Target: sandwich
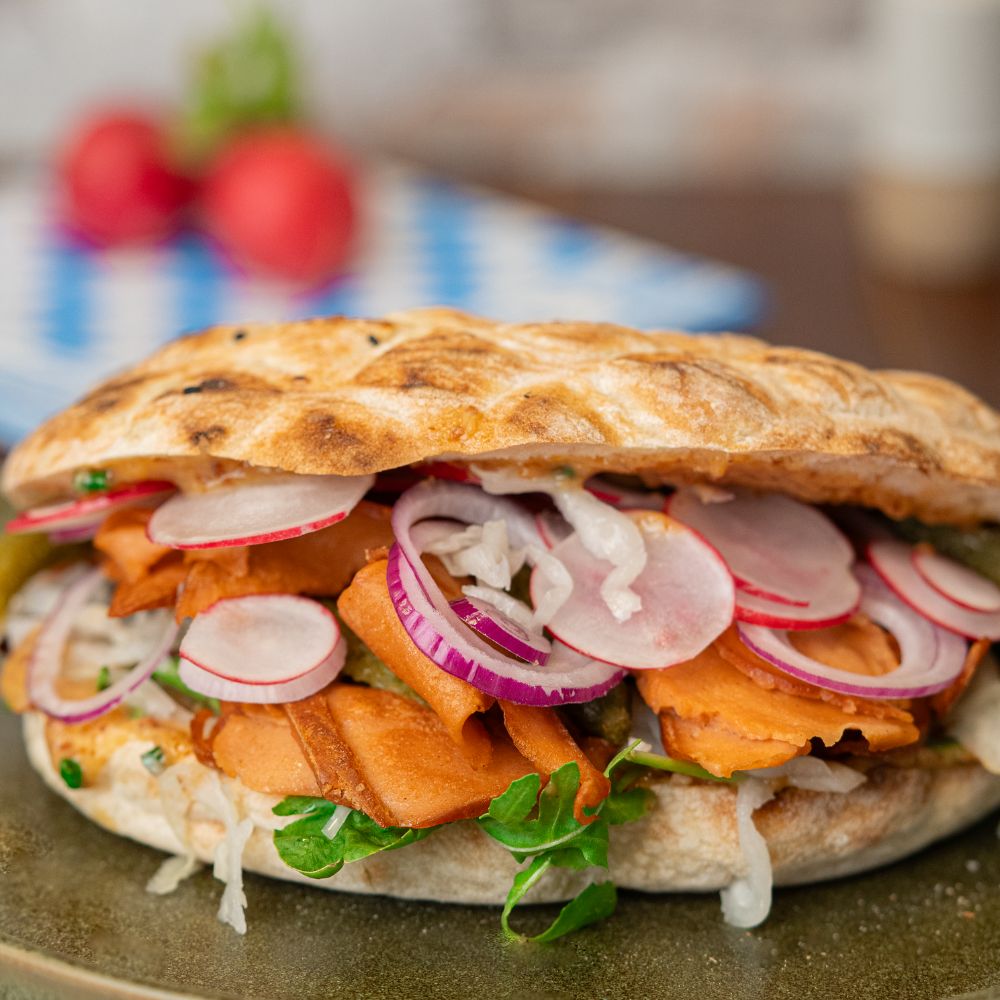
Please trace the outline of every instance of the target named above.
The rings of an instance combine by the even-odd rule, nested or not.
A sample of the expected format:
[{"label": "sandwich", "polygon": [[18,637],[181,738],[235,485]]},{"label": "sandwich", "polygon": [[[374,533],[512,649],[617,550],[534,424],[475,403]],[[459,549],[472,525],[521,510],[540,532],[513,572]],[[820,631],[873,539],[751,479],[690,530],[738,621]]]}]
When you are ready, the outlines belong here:
[{"label": "sandwich", "polygon": [[8,523],[1,595],[7,600],[3,698],[22,718],[29,760],[50,788],[102,827],[169,853],[148,887],[164,893],[205,862],[224,884],[219,918],[245,931],[244,871],[341,891],[500,906],[503,932],[521,941],[536,919],[518,903],[565,904],[531,939],[546,942],[612,913],[618,887],[651,892],[721,890],[724,920],[748,928],[768,916],[774,885],[810,883],[879,867],[965,827],[1000,805],[1000,679],[988,649],[1000,628],[1000,415],[955,384],[924,374],[870,370],[820,354],[737,336],[695,336],[583,323],[505,325],[446,309],[419,309],[376,320],[326,318],[281,325],[220,326],[175,341],[49,420],[11,452],[2,488],[19,513]]}]

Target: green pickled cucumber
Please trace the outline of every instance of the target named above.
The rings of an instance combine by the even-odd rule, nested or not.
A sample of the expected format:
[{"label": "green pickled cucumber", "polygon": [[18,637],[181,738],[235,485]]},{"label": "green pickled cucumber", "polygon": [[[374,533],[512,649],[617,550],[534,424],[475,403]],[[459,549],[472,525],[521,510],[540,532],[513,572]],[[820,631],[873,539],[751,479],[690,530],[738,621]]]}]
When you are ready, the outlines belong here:
[{"label": "green pickled cucumber", "polygon": [[929,543],[939,552],[967,566],[1000,586],[1000,527],[991,526],[965,530],[945,525],[925,525],[914,518],[892,523],[893,530],[903,538],[913,543]]},{"label": "green pickled cucumber", "polygon": [[[45,534],[34,533],[13,535],[0,534],[0,618],[3,614],[10,599],[34,573],[44,566],[53,555],[54,549]],[[13,513],[5,503],[0,503],[0,523],[5,523]]]},{"label": "green pickled cucumber", "polygon": [[563,710],[572,721],[587,735],[596,736],[606,740],[617,747],[623,745],[628,738],[632,726],[631,693],[628,685],[624,682],[617,685],[604,695],[589,702],[564,706]]}]

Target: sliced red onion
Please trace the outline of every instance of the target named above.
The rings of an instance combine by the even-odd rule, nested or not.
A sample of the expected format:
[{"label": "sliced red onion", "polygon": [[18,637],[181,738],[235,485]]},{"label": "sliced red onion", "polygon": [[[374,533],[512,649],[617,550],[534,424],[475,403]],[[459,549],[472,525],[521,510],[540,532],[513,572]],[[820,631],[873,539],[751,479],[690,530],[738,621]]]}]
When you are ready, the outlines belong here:
[{"label": "sliced red onion", "polygon": [[624,671],[577,654],[560,643],[555,643],[546,666],[517,661],[500,653],[469,630],[448,606],[437,588],[419,580],[418,573],[422,570],[425,578],[429,576],[421,563],[419,570],[408,561],[398,542],[390,551],[387,578],[390,594],[398,616],[414,644],[443,670],[461,678],[490,695],[525,705],[548,706],[593,700],[614,687],[624,677]]},{"label": "sliced red onion", "polygon": [[106,582],[100,570],[94,569],[86,572],[67,587],[54,609],[45,619],[38,634],[28,668],[28,692],[33,705],[50,716],[68,723],[82,722],[95,718],[116,707],[134,690],[147,680],[168,655],[179,629],[169,614],[165,615],[163,632],[143,660],[108,688],[89,698],[76,700],[61,698],[56,691],[56,683],[61,673],[65,649],[69,641],[75,619],[91,597]]},{"label": "sliced red onion", "polygon": [[122,486],[108,492],[58,504],[36,508],[23,512],[6,524],[6,531],[11,534],[33,532],[65,533],[96,529],[111,511],[138,504],[150,502],[175,490],[174,484],[166,481],[143,481]]},{"label": "sliced red onion", "polygon": [[337,620],[326,607],[308,598],[284,594],[265,594],[222,599],[194,618],[180,646],[180,655],[189,662],[216,677],[246,686],[263,685],[273,688],[295,680],[315,671],[327,662],[341,638]]},{"label": "sliced red onion", "polygon": [[549,660],[551,645],[542,635],[533,635],[515,620],[481,599],[463,598],[450,602],[451,608],[459,618],[480,635],[498,645],[511,654],[527,662],[543,665]]},{"label": "sliced red onion", "polygon": [[1000,612],[987,612],[972,610],[956,603],[930,585],[916,569],[912,555],[912,545],[895,539],[879,539],[868,545],[868,558],[877,573],[899,598],[926,618],[943,628],[970,638],[1000,639]]},{"label": "sliced red onion", "polygon": [[696,656],[730,625],[733,617],[735,587],[722,557],[696,533],[661,513],[639,511],[631,513],[649,556],[645,569],[632,584],[642,600],[642,610],[625,622],[617,622],[602,599],[601,586],[608,573],[608,563],[591,556],[576,533],[551,552],[568,570],[574,582],[573,593],[549,622],[549,630],[558,640],[588,656],[631,669],[654,669],[667,667]]},{"label": "sliced red onion", "polygon": [[542,510],[535,515],[536,529],[546,549],[552,549],[571,534],[573,533],[573,528],[562,516],[555,511],[549,510]]},{"label": "sliced red onion", "polygon": [[99,523],[49,532],[49,541],[54,544],[75,544],[93,539],[97,534],[99,527]]},{"label": "sliced red onion", "polygon": [[940,594],[955,604],[967,610],[988,613],[1000,612],[1000,588],[993,582],[960,563],[937,552],[933,548],[917,545],[911,550],[914,567],[925,582]]},{"label": "sliced red onion", "polygon": [[229,701],[262,704],[277,704],[301,700],[315,694],[336,679],[342,668],[346,658],[346,641],[340,640],[326,660],[307,673],[288,681],[273,684],[251,683],[241,683],[223,678],[182,657],[179,662],[178,672],[182,681],[193,690],[203,695]]},{"label": "sliced red onion", "polygon": [[878,676],[861,675],[824,664],[801,653],[793,646],[786,631],[741,623],[738,627],[741,640],[756,654],[784,672],[820,687],[853,696],[867,698],[919,698],[944,690],[961,673],[967,652],[966,643],[955,634],[938,627],[895,596],[868,566],[859,566],[856,571],[862,583],[861,611],[892,634],[900,647],[900,665],[892,672]]},{"label": "sliced red onion", "polygon": [[[737,595],[737,618],[744,618],[741,610],[746,607],[751,619],[765,625],[763,618],[771,614],[807,623],[834,619],[839,615],[849,615],[858,601],[857,588],[850,571],[854,556],[850,543],[831,521],[817,509],[780,494],[756,494],[739,489],[728,502],[704,503],[693,489],[676,492],[669,502],[669,514],[699,532],[720,551],[742,590],[751,600],[744,602],[742,593]],[[784,612],[773,604],[809,609],[802,613]]]},{"label": "sliced red onion", "polygon": [[300,536],[326,527],[344,519],[374,484],[375,476],[292,475],[287,473],[248,483],[231,483],[203,493],[177,494],[154,512],[147,529],[150,541],[178,549],[195,549],[262,544]]},{"label": "sliced red onion", "polygon": [[662,491],[641,491],[622,487],[595,476],[585,481],[584,487],[601,501],[622,510],[646,509],[650,510],[663,511],[667,496]]}]

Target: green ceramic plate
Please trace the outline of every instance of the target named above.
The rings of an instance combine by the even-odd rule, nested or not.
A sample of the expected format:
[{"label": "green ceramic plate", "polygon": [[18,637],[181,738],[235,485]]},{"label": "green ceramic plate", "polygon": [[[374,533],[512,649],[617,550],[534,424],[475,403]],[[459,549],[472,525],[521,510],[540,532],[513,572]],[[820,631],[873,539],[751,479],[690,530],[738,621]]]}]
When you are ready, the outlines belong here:
[{"label": "green ceramic plate", "polygon": [[241,938],[215,920],[221,886],[204,870],[167,897],[148,896],[143,887],[162,855],[101,831],[47,791],[25,761],[16,717],[0,712],[0,981],[0,997],[9,998],[198,996],[305,1000],[345,998],[570,998],[714,1000],[718,998],[939,998],[974,993],[1000,997],[1000,850],[993,821],[883,872],[816,887],[779,891],[770,921],[757,931],[738,931],[722,924],[717,896],[648,897],[625,893],[615,918],[547,947],[516,947],[501,941],[495,910],[332,894],[249,876],[247,882],[249,933]]}]

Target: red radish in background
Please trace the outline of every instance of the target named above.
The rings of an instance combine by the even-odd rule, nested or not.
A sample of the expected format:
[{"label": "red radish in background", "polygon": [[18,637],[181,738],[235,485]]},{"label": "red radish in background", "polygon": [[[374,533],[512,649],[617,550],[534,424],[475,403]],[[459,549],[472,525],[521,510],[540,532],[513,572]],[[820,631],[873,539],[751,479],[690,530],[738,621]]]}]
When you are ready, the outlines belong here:
[{"label": "red radish in background", "polygon": [[258,272],[307,284],[329,278],[346,260],[356,223],[352,172],[343,158],[313,136],[286,126],[243,133],[225,148],[210,167],[204,181],[201,206],[205,227],[241,265]]},{"label": "red radish in background", "polygon": [[171,162],[166,130],[156,118],[139,111],[122,109],[97,114],[84,123],[71,138],[60,160],[59,169],[63,217],[70,227],[89,239],[104,245],[149,241],[167,236],[178,227],[183,211],[193,192],[193,184]]}]

